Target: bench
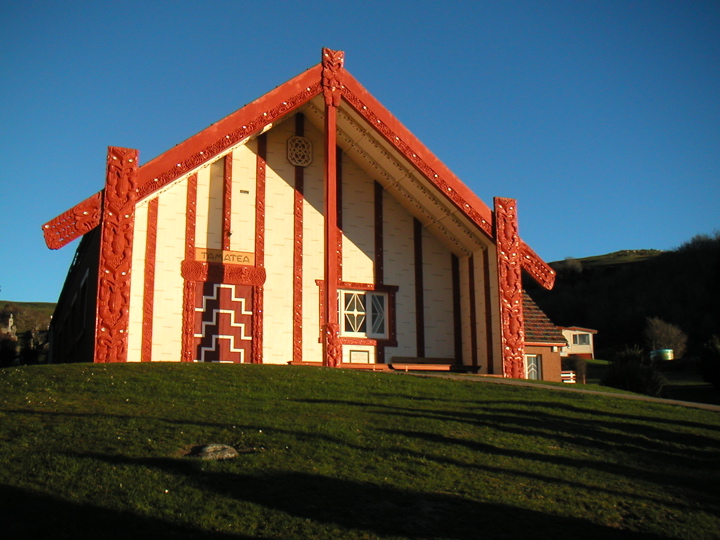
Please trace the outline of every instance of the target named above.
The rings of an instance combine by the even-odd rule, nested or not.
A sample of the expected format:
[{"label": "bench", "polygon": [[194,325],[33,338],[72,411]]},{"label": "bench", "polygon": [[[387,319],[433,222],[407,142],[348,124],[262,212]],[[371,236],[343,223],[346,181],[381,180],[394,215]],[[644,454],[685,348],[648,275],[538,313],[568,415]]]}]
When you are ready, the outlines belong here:
[{"label": "bench", "polygon": [[564,383],[576,384],[576,372],[574,371],[564,371],[562,372],[561,373],[561,381]]},{"label": "bench", "polygon": [[460,372],[476,372],[480,369],[479,366],[469,366],[456,363],[454,358],[411,357],[410,357],[393,357],[389,365],[393,369],[397,371],[437,371]]}]

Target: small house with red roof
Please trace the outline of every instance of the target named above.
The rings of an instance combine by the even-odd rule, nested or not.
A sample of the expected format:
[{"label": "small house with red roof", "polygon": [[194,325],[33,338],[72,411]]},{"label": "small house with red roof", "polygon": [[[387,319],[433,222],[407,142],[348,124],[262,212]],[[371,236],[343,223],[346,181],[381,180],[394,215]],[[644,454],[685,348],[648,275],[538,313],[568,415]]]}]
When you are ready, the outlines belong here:
[{"label": "small house with red roof", "polygon": [[[489,208],[345,69],[343,52],[323,48],[321,62],[143,165],[136,149],[109,147],[104,188],[42,226],[47,245],[54,250],[82,237],[51,324],[51,361],[134,362],[225,362],[385,369],[399,358],[514,378],[529,376],[527,361],[546,336],[534,336],[535,309],[524,300],[520,276],[524,271],[543,286],[551,289],[556,274],[519,236],[517,201],[498,197]],[[544,367],[542,378],[555,378],[555,368]]]},{"label": "small house with red roof", "polygon": [[562,357],[574,357],[586,359],[594,359],[594,336],[598,330],[581,327],[573,326],[571,327],[560,327],[563,335],[567,341],[567,345],[561,349],[561,353]]}]

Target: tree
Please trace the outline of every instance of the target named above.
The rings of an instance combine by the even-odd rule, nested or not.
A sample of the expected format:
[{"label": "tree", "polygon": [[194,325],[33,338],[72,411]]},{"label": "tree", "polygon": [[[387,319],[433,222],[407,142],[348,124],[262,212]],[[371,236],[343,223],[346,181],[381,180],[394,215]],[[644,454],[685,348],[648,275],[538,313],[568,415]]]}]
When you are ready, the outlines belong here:
[{"label": "tree", "polygon": [[720,390],[720,336],[714,335],[705,345],[700,357],[699,369],[701,374],[706,381],[710,383],[718,390]]},{"label": "tree", "polygon": [[682,358],[685,352],[688,338],[686,334],[676,325],[668,323],[657,317],[651,317],[646,319],[644,334],[646,345],[652,351],[662,349],[673,349],[675,358]]}]

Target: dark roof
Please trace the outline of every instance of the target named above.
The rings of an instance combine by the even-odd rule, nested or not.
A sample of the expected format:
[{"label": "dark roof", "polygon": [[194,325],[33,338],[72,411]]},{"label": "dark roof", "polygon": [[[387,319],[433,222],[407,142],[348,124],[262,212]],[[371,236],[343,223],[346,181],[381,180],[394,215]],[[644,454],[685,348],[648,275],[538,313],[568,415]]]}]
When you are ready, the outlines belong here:
[{"label": "dark roof", "polygon": [[567,341],[562,334],[560,328],[553,324],[548,317],[537,305],[527,293],[523,290],[523,312],[525,324],[525,343],[544,343],[556,345],[566,345]]}]

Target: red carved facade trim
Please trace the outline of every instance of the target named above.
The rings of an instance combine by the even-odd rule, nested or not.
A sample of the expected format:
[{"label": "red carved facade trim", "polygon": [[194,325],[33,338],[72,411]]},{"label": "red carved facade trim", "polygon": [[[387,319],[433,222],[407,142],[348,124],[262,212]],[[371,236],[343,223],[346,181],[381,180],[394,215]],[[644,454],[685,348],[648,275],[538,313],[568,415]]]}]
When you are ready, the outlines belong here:
[{"label": "red carved facade trim", "polygon": [[539,284],[549,291],[554,287],[556,275],[555,271],[546,263],[526,244],[521,239],[520,244],[520,249],[522,260],[522,266],[535,280]]},{"label": "red carved facade trim", "polygon": [[101,244],[99,262],[99,272],[95,353],[94,361],[98,363],[111,362],[125,362],[127,358],[127,332],[129,319],[130,279],[135,205],[137,198],[137,183],[138,151],[133,149],[109,147],[101,226]]},{"label": "red carved facade trim", "polygon": [[[184,281],[183,295],[182,358],[183,362],[192,362],[194,358],[194,334],[196,282],[186,279]],[[185,254],[185,261],[190,261],[194,259],[197,211],[197,188],[198,180],[196,172],[188,177],[186,208]]]},{"label": "red carved facade trim", "polygon": [[199,282],[211,281],[217,283],[259,286],[264,284],[266,277],[265,269],[253,266],[235,265],[227,265],[189,260],[184,260],[181,266],[182,277],[187,280]]},{"label": "red carved facade trim", "polygon": [[[294,196],[294,232],[293,255],[293,354],[293,362],[298,363],[302,361],[303,307],[303,217],[304,191],[304,167],[294,166],[295,183]],[[295,136],[304,137],[304,116],[299,112],[295,117]]]},{"label": "red carved facade trim", "polygon": [[231,218],[232,186],[232,151],[224,157],[223,199],[223,216],[222,239],[222,250],[230,250],[231,227]]},{"label": "red carved facade trim", "polygon": [[142,327],[141,361],[149,362],[152,358],[153,319],[154,307],[155,274],[157,241],[159,199],[157,196],[149,202],[147,224],[145,258]]},{"label": "red carved facade trim", "polygon": [[342,96],[343,81],[345,72],[344,69],[344,51],[334,51],[327,48],[322,48],[322,81],[323,95],[327,106],[338,107]]},{"label": "red carved facade trim", "polygon": [[99,192],[43,225],[42,228],[46,244],[51,249],[59,249],[93,229],[100,224],[100,216],[102,208],[102,192]]},{"label": "red carved facade trim", "polygon": [[522,268],[521,251],[521,243],[518,233],[518,225],[516,201],[512,199],[496,197],[495,202],[495,221],[497,245],[497,254],[501,324],[501,338],[503,365],[503,373],[504,377],[519,378],[524,378],[524,324],[522,304],[522,289],[521,272]]},{"label": "red carved facade trim", "polygon": [[337,224],[338,206],[337,147],[337,109],[331,102],[326,101],[325,114],[325,137],[324,152],[325,156],[324,171],[325,188],[324,219],[324,277],[325,285],[324,314],[325,324],[323,328],[323,364],[332,367],[338,367],[342,361],[342,349],[338,340],[337,286],[339,275],[338,261],[341,257],[341,253],[337,246],[341,240]]},{"label": "red carved facade trim", "polygon": [[[256,268],[264,270],[265,215],[266,161],[267,135],[263,134],[257,138],[256,181],[255,260]],[[264,287],[262,284],[255,287],[253,297],[253,326],[252,363],[263,363],[263,315]]]},{"label": "red carved facade trim", "polygon": [[339,325],[335,322],[324,324],[323,329],[324,339],[323,344],[323,348],[325,352],[325,360],[324,364],[328,367],[340,367],[342,360],[342,344],[339,337]]}]

